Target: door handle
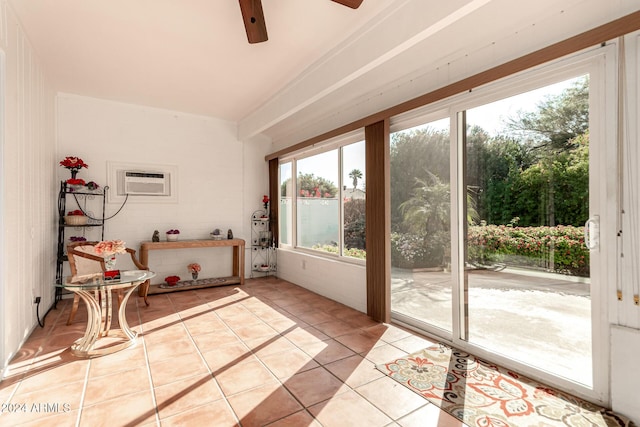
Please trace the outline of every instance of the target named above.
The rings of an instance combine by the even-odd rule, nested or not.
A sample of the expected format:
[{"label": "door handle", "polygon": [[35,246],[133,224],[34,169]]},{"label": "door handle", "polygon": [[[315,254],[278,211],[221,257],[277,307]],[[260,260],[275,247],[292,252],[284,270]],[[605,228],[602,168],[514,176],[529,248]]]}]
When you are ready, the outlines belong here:
[{"label": "door handle", "polygon": [[584,231],[585,245],[587,249],[592,250],[599,250],[599,239],[600,235],[599,224],[599,215],[594,215],[585,222]]}]

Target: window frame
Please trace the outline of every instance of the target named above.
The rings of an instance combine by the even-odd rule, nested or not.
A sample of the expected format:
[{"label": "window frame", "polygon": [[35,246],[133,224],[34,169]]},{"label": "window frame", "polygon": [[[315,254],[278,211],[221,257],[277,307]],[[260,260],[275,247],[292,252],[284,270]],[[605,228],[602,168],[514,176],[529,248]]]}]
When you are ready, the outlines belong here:
[{"label": "window frame", "polygon": [[[289,243],[284,243],[279,236],[279,248],[350,263],[362,265],[366,265],[366,259],[360,259],[344,255],[344,210],[343,147],[357,143],[364,142],[364,129],[357,130],[316,144],[306,149],[291,153],[278,159],[278,200],[281,200],[281,171],[280,166],[287,163],[291,163],[291,211]],[[297,181],[298,171],[297,162],[332,150],[337,150],[338,181],[336,184],[338,188],[339,206],[338,220],[339,246],[338,254],[331,253],[298,245],[298,223],[297,212],[298,194]],[[276,225],[280,228],[280,222]]]}]

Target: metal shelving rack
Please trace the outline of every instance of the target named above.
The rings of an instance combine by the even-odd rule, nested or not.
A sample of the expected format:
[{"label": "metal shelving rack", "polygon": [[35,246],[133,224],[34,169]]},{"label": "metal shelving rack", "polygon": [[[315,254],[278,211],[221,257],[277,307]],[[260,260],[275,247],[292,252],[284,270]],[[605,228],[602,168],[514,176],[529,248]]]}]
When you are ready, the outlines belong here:
[{"label": "metal shelving rack", "polygon": [[276,276],[277,270],[277,264],[276,249],[274,244],[272,232],[270,230],[270,219],[266,210],[258,210],[252,213],[251,222],[251,277],[262,277],[272,275]]},{"label": "metal shelving rack", "polygon": [[[84,230],[94,228],[100,228],[100,240],[104,240],[105,209],[106,195],[109,188],[110,187],[106,186],[99,190],[92,191],[86,190],[77,191],[70,188],[66,182],[62,180],[58,197],[58,232],[57,249],[56,272],[56,284],[62,284],[64,262],[68,261],[66,253],[66,237],[67,229],[72,228],[80,228]],[[64,219],[67,209],[67,198],[71,195],[79,207],[89,218],[87,224],[83,225],[69,225],[65,223]],[[101,202],[99,206],[101,210],[100,216],[94,216],[92,212],[87,209],[87,201],[96,198],[102,198]],[[62,297],[62,289],[56,286],[55,305]]]}]

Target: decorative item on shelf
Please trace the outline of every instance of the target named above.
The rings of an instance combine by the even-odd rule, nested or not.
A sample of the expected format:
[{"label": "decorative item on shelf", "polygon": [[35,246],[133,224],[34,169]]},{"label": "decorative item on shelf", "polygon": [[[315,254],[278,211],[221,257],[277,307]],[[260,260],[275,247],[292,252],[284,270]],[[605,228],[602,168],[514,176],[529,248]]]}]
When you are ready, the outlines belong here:
[{"label": "decorative item on shelf", "polygon": [[271,241],[272,235],[271,231],[260,231],[259,234],[259,244],[260,246],[265,248],[270,246],[271,245]]},{"label": "decorative item on shelf", "polygon": [[165,277],[164,281],[170,286],[174,286],[180,281],[180,277],[175,275],[170,276],[166,277]]},{"label": "decorative item on shelf", "polygon": [[115,254],[121,254],[126,253],[126,249],[125,244],[122,240],[109,240],[98,242],[94,247],[95,253],[104,257],[106,271],[113,271],[115,267],[116,262]]},{"label": "decorative item on shelf", "polygon": [[87,189],[91,191],[95,191],[99,189],[100,187],[95,181],[91,181],[85,184],[85,185]]},{"label": "decorative item on shelf", "polygon": [[222,237],[220,229],[216,228],[210,234],[211,238],[215,240],[222,240],[223,237]]},{"label": "decorative item on shelf", "polygon": [[75,179],[78,171],[83,168],[88,168],[89,166],[79,157],[68,156],[60,162],[60,166],[62,166],[70,170],[72,179]]},{"label": "decorative item on shelf", "polygon": [[269,269],[270,269],[268,264],[261,264],[259,268],[260,271],[265,272],[269,271]]},{"label": "decorative item on shelf", "polygon": [[69,241],[74,243],[77,242],[82,242],[87,240],[85,237],[81,236],[71,236],[70,238],[69,236]]},{"label": "decorative item on shelf", "polygon": [[270,200],[268,196],[266,195],[264,195],[262,201],[264,205],[264,211],[265,211],[263,215],[261,215],[261,219],[268,219],[268,205]]},{"label": "decorative item on shelf", "polygon": [[70,225],[76,225],[78,226],[87,224],[88,220],[87,216],[85,216],[82,210],[75,210],[68,212],[64,218],[65,224]]},{"label": "decorative item on shelf", "polygon": [[201,270],[201,266],[197,263],[189,263],[187,267],[188,271],[191,273],[193,281],[194,279],[195,281],[198,277],[198,274]]},{"label": "decorative item on shelf", "polygon": [[76,178],[72,178],[66,180],[67,185],[74,191],[79,191],[83,189],[84,189],[85,183],[86,182],[82,179]]},{"label": "decorative item on shelf", "polygon": [[233,233],[231,229],[228,229],[227,234],[227,239],[229,239],[230,240],[234,238]]},{"label": "decorative item on shelf", "polygon": [[152,236],[152,242],[159,242],[160,240],[159,236],[159,232],[158,230],[154,230],[154,232]]},{"label": "decorative item on shelf", "polygon": [[177,229],[171,229],[166,232],[166,235],[167,241],[176,241],[178,240],[178,236],[180,233],[181,232]]}]

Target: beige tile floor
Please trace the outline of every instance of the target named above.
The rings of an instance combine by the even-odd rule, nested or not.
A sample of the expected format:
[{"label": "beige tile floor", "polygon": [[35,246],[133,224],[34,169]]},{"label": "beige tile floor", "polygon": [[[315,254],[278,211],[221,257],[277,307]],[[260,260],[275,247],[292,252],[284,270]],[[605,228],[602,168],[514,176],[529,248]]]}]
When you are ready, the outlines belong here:
[{"label": "beige tile floor", "polygon": [[381,374],[374,366],[428,346],[430,341],[394,326],[376,323],[362,313],[274,277],[250,280],[243,286],[229,286],[151,296],[149,308],[140,299],[132,297],[127,307],[127,321],[141,334],[135,347],[110,355],[88,360],[78,359],[70,354],[68,346],[85,332],[86,310],[80,309],[73,325],[66,326],[70,300],[64,300],[48,314],[44,328],[37,328],[11,364],[6,378],[0,385],[0,397],[4,404],[0,425],[53,426],[289,426],[465,426],[457,420],[401,385]]}]

